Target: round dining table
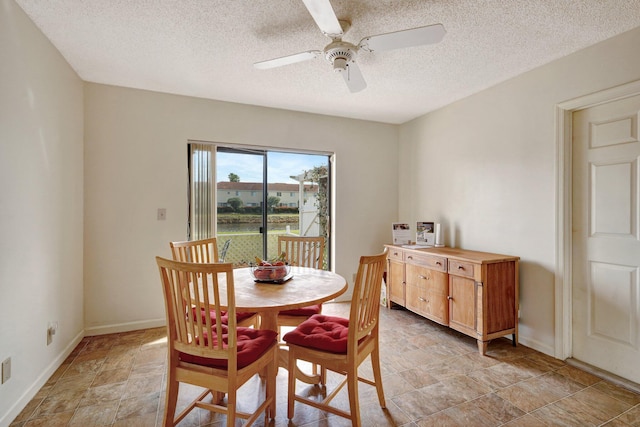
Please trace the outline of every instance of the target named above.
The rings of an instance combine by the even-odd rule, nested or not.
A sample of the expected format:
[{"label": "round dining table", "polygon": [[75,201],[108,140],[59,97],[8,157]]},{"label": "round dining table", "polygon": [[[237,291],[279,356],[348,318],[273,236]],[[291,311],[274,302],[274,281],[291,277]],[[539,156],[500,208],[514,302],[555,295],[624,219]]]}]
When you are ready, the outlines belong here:
[{"label": "round dining table", "polygon": [[311,268],[291,266],[290,279],[282,283],[256,282],[250,272],[250,268],[242,268],[234,269],[235,306],[237,312],[258,312],[261,317],[261,328],[277,331],[277,316],[280,311],[295,309],[326,302],[336,298],[346,292],[348,288],[347,280],[339,275],[330,271],[320,270]]},{"label": "round dining table", "polygon": [[[250,268],[235,268],[233,273],[234,281],[236,312],[257,312],[260,316],[260,328],[272,330],[278,332],[277,319],[279,312],[322,303],[332,300],[346,292],[348,288],[348,284],[345,278],[333,272],[303,267],[292,266],[290,272],[291,278],[281,283],[257,282],[250,272]],[[288,352],[286,346],[280,346],[278,361],[275,361],[279,367],[288,368]],[[296,368],[296,377],[305,382],[313,384],[318,382],[318,375],[308,375]]]}]

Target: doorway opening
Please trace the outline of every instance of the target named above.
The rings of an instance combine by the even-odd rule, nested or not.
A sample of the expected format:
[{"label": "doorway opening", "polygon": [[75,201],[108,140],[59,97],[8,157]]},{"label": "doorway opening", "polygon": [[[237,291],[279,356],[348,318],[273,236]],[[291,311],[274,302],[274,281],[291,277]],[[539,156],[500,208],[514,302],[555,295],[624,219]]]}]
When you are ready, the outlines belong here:
[{"label": "doorway opening", "polygon": [[[586,254],[583,243],[575,247],[575,226],[582,224],[581,232],[590,241],[603,233],[592,232],[601,225],[595,221],[594,207],[602,210],[603,203],[598,203],[598,196],[606,193],[597,193],[598,187],[583,193],[588,195],[589,203],[581,203],[576,206],[575,197],[576,185],[584,186],[588,184],[601,183],[608,175],[603,173],[611,170],[615,165],[610,162],[600,163],[593,161],[578,165],[582,168],[589,167],[588,179],[576,175],[575,167],[576,157],[575,150],[576,136],[574,127],[575,113],[579,111],[597,108],[640,94],[640,81],[638,81],[562,103],[557,106],[557,184],[557,228],[556,321],[556,335],[555,356],[586,369],[589,365],[573,359],[577,350],[575,333],[576,327],[586,333],[589,339],[599,339],[605,341],[601,336],[613,335],[597,330],[604,323],[595,315],[602,314],[597,310],[603,307],[595,298],[602,294],[602,283],[612,284],[612,277],[606,276],[604,280],[597,274],[599,265],[582,254]],[[591,139],[603,134],[606,129],[612,135],[622,132],[625,127],[617,120],[596,120],[587,134]],[[633,389],[633,383],[629,384],[629,378],[633,377],[632,371],[623,374],[626,380],[617,375],[605,374],[602,368],[609,372],[615,371],[596,364],[592,373],[629,388]],[[586,294],[589,296],[586,307],[584,301],[577,300],[574,288],[576,284],[587,287]],[[576,326],[576,304],[584,306],[584,310],[591,310],[586,317],[580,315]],[[600,150],[600,146],[611,145],[591,142],[586,145],[586,150],[593,149]],[[588,218],[585,226],[583,219],[574,224],[576,214]],[[630,127],[630,132],[635,135],[637,128]]]}]

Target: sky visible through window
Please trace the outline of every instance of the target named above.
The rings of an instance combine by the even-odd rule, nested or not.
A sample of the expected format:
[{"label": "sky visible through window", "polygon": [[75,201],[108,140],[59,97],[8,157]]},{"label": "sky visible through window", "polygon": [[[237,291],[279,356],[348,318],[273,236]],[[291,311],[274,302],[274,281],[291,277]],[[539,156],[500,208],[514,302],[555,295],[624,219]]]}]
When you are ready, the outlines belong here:
[{"label": "sky visible through window", "polygon": [[[303,171],[310,170],[317,166],[327,165],[328,159],[326,155],[317,155],[277,152],[269,152],[267,153],[268,159],[268,168],[267,172],[269,182],[274,183],[298,183],[289,177],[301,174]],[[257,155],[236,154],[232,153],[218,152],[216,155],[216,182],[227,181],[230,173],[234,173],[239,176],[241,182],[262,182],[262,157]]]}]

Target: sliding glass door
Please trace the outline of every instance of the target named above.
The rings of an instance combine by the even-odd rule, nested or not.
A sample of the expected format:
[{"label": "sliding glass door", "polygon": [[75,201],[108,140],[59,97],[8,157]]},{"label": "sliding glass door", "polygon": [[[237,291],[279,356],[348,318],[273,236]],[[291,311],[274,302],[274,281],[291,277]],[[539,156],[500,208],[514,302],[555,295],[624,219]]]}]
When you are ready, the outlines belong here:
[{"label": "sliding glass door", "polygon": [[[270,259],[277,256],[277,236],[283,233],[306,236],[324,236],[327,240],[326,248],[328,252],[330,231],[329,200],[330,155],[271,150],[246,149],[234,146],[216,146],[204,144],[190,144],[191,206],[190,212],[191,238],[201,235],[202,221],[195,222],[196,218],[208,216],[212,229],[204,232],[217,236],[220,251],[226,262],[231,262],[238,266],[243,266],[253,262],[255,258]],[[203,170],[203,166],[194,167],[198,151],[209,149],[209,158],[212,165],[211,180],[215,177],[215,190],[210,194],[214,201],[208,213],[195,211],[192,206],[207,206],[202,200],[208,186],[198,183],[194,176],[194,169]],[[329,268],[329,254],[325,253],[325,268]],[[206,189],[195,194],[193,188]]]},{"label": "sliding glass door", "polygon": [[[308,154],[289,152],[267,151],[267,208],[266,213],[267,233],[265,240],[268,258],[277,256],[277,245],[278,235],[284,234],[317,237],[321,236],[326,238],[326,247],[330,247],[329,242],[330,231],[329,222],[329,181],[330,157],[326,155]],[[328,267],[329,255],[325,253],[325,267]]]}]

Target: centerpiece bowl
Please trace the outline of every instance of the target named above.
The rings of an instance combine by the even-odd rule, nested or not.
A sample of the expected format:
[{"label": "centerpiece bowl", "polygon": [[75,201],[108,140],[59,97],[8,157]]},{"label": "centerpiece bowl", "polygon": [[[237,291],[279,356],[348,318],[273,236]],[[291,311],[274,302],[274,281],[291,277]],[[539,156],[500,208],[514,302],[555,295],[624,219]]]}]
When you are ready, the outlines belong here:
[{"label": "centerpiece bowl", "polygon": [[273,265],[269,263],[262,263],[265,265],[258,265],[252,264],[250,267],[250,273],[256,282],[271,282],[276,283],[284,281],[288,279],[290,274],[290,267],[287,263],[282,263],[278,265]]}]

